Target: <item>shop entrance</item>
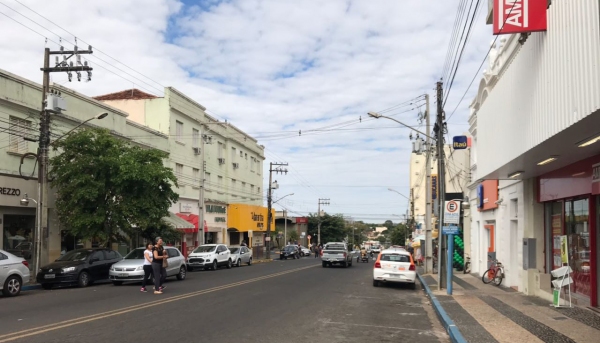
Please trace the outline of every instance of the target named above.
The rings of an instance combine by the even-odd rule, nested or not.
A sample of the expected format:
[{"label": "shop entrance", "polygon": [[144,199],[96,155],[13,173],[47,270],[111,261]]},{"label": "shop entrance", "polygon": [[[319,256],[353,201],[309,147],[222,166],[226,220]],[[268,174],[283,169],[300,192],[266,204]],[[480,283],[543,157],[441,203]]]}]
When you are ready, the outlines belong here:
[{"label": "shop entrance", "polygon": [[26,259],[32,267],[32,258],[34,249],[33,238],[35,230],[35,215],[4,215],[3,218],[4,235],[3,244],[3,250],[15,255]]}]

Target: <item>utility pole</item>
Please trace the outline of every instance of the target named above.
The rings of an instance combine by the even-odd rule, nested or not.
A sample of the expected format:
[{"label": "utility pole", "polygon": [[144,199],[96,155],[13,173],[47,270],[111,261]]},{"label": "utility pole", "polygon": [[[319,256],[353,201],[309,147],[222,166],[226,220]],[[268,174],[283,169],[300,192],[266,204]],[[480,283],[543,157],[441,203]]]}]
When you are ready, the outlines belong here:
[{"label": "utility pole", "polygon": [[445,241],[442,229],[444,221],[445,191],[445,166],[444,161],[445,157],[444,146],[444,134],[446,130],[443,108],[443,84],[440,80],[436,85],[437,120],[433,130],[436,135],[437,141],[438,182],[439,193],[438,214],[438,289],[441,289],[443,284],[444,284],[446,275],[442,271],[444,270],[445,264],[451,262],[445,260],[442,247]]},{"label": "utility pole", "polygon": [[[283,173],[287,174],[288,170],[280,167],[283,166],[288,166],[288,163],[276,163],[270,162],[269,174],[268,203],[267,223],[266,244],[266,258],[270,259],[271,234],[272,210],[272,188],[273,190],[272,173],[274,172],[278,173]],[[273,169],[273,166],[275,166],[278,168]]]},{"label": "utility pole", "polygon": [[415,189],[411,188],[410,193],[410,198],[411,212],[411,228],[414,230],[416,228],[415,223],[414,202],[414,190]]},{"label": "utility pole", "polygon": [[430,122],[430,110],[429,95],[425,93],[426,109],[425,117],[426,121],[426,131],[428,135],[426,137],[426,152],[425,156],[426,160],[425,169],[426,167],[426,197],[425,232],[425,274],[433,272],[433,263],[432,226],[431,218],[432,214],[432,192],[431,169],[431,140],[430,135],[431,131]]},{"label": "utility pole", "polygon": [[318,245],[322,244],[321,243],[321,205],[329,205],[330,198],[325,199],[323,198],[319,198],[318,201],[318,235],[317,233],[318,241]]},{"label": "utility pole", "polygon": [[[57,72],[66,72],[68,75],[68,80],[71,81],[73,71],[77,74],[78,81],[81,81],[81,72],[87,72],[87,80],[91,81],[91,73],[92,69],[87,62],[81,63],[81,54],[92,54],[92,48],[90,45],[87,50],[79,50],[76,44],[73,50],[67,51],[61,46],[59,51],[52,51],[48,48],[45,48],[44,53],[43,75],[42,90],[42,103],[40,117],[40,132],[38,152],[37,156],[39,164],[38,173],[38,189],[40,194],[38,196],[38,229],[36,233],[35,264],[33,270],[36,275],[42,262],[41,260],[42,250],[48,249],[49,225],[49,213],[48,200],[49,186],[47,177],[50,139],[50,122],[51,120],[50,113],[58,111],[54,103],[49,103],[48,98],[50,95],[52,101],[57,100],[55,95],[50,94],[50,73]],[[50,55],[56,55],[55,67],[50,67]],[[75,55],[76,62],[66,62]],[[63,55],[63,60],[59,61],[58,55]]]}]

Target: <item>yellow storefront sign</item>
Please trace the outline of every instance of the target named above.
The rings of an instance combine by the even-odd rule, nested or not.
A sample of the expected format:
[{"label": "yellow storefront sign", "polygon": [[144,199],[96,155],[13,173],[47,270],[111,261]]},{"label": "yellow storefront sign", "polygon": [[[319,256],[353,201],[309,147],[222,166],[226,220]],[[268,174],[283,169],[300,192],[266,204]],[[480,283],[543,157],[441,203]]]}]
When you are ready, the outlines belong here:
[{"label": "yellow storefront sign", "polygon": [[[267,229],[267,217],[268,209],[262,206],[242,204],[229,204],[227,214],[227,225],[229,229],[236,229],[240,232],[257,231],[265,232]],[[274,230],[275,226],[275,211],[272,209],[272,214],[271,229]]]}]

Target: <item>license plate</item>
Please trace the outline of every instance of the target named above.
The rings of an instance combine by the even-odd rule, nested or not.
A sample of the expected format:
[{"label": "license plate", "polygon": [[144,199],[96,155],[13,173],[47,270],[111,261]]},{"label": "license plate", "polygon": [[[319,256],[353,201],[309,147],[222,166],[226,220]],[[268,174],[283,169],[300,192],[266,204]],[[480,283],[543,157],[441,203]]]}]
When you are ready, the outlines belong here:
[{"label": "license plate", "polygon": [[399,267],[398,270],[404,271],[405,269],[405,267]]},{"label": "license plate", "polygon": [[48,279],[53,279],[55,278],[55,274],[47,274],[43,276],[45,277],[43,278]]},{"label": "license plate", "polygon": [[122,277],[126,277],[129,275],[125,273],[120,273],[119,276]]},{"label": "license plate", "polygon": [[401,275],[394,274],[390,274],[390,278],[399,278],[400,276]]}]

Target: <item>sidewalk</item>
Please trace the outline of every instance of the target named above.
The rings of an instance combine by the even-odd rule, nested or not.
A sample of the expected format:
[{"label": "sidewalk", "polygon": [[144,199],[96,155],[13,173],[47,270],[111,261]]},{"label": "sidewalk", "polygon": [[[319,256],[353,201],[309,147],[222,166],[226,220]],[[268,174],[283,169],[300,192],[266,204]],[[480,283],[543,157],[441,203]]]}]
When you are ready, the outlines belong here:
[{"label": "sidewalk", "polygon": [[440,291],[437,288],[437,274],[419,275],[430,297],[434,297],[440,305],[465,339],[452,340],[458,342],[508,342],[513,343],[528,342],[598,342],[600,334],[600,314],[582,307],[564,308],[555,308],[547,301],[537,297],[527,296],[510,288],[500,287],[484,284],[481,279],[471,274],[454,274],[453,295],[447,295],[445,288]]}]

